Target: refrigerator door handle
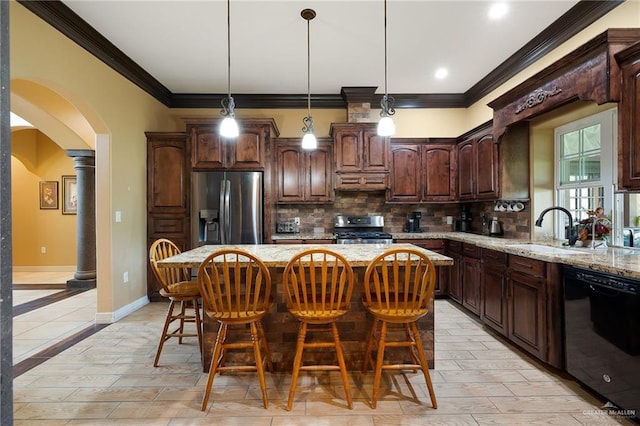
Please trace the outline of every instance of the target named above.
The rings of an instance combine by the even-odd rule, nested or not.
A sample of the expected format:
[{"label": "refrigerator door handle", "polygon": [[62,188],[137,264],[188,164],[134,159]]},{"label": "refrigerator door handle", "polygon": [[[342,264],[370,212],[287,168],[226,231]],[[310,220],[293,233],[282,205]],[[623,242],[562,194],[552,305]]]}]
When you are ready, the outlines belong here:
[{"label": "refrigerator door handle", "polygon": [[231,181],[226,179],[225,179],[225,206],[224,204],[225,210],[225,225],[226,239],[224,243],[225,245],[230,241],[231,237],[231,225],[230,208],[231,210],[230,201]]},{"label": "refrigerator door handle", "polygon": [[227,238],[225,222],[226,220],[225,197],[225,184],[226,180],[220,180],[219,205],[219,212],[220,218],[219,216],[220,230],[220,244],[226,244],[226,240]]}]

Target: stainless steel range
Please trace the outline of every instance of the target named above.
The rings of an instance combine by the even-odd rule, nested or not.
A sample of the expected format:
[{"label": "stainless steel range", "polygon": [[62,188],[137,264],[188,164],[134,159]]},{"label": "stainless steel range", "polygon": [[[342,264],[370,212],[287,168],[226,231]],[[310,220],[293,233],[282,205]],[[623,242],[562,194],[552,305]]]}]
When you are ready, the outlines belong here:
[{"label": "stainless steel range", "polygon": [[383,231],[384,225],[384,216],[352,216],[336,215],[334,225],[334,232],[337,244],[389,244],[393,242],[392,235]]}]

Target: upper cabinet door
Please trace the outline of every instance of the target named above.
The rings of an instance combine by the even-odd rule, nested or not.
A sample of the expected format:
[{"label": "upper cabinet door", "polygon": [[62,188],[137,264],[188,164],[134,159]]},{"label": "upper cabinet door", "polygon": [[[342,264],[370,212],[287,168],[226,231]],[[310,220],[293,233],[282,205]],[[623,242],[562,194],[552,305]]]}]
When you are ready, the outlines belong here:
[{"label": "upper cabinet door", "polygon": [[191,166],[194,168],[223,168],[226,164],[224,144],[225,140],[218,134],[217,130],[206,128],[191,128]]},{"label": "upper cabinet door", "polygon": [[420,145],[416,144],[391,144],[390,188],[387,194],[387,201],[396,202],[418,202],[422,201],[422,189],[421,158]]},{"label": "upper cabinet door", "polygon": [[378,136],[376,131],[366,130],[362,134],[362,150],[363,154],[362,171],[373,171],[377,172],[389,170],[388,147],[388,138],[386,137]]},{"label": "upper cabinet door", "polygon": [[455,176],[456,164],[455,145],[427,145],[422,147],[422,172],[424,176],[424,186],[423,199],[426,201],[450,201],[456,199],[456,181]]},{"label": "upper cabinet door", "polygon": [[475,177],[475,146],[473,141],[468,141],[458,144],[458,195],[460,199],[471,199],[475,197],[474,183]]},{"label": "upper cabinet door", "polygon": [[362,140],[362,132],[354,129],[350,130],[338,130],[333,138],[335,138],[336,156],[337,163],[336,170],[338,172],[358,172],[362,170],[362,149],[363,145]]},{"label": "upper cabinet door", "polygon": [[492,134],[488,133],[481,136],[471,138],[458,143],[458,195],[460,200],[489,199],[494,199],[500,197],[499,184],[499,146],[495,141]]},{"label": "upper cabinet door", "polygon": [[630,53],[622,65],[621,72],[622,76],[618,123],[619,180],[618,184],[620,190],[631,190],[636,191],[640,189],[640,118],[640,73],[640,44],[629,49]]},{"label": "upper cabinet door", "polygon": [[499,192],[498,183],[499,179],[498,174],[498,145],[494,140],[493,135],[485,135],[476,142],[476,170],[477,174],[476,179],[476,194],[478,198],[495,198],[499,196]]},{"label": "upper cabinet door", "polygon": [[147,209],[149,213],[175,213],[182,214],[186,212],[188,208],[190,184],[186,158],[186,133],[155,133],[147,132]]},{"label": "upper cabinet door", "polygon": [[228,156],[229,160],[227,164],[229,169],[258,170],[264,168],[264,149],[265,131],[263,126],[255,126],[244,124],[241,128],[238,138],[227,140],[225,146],[228,151]]}]

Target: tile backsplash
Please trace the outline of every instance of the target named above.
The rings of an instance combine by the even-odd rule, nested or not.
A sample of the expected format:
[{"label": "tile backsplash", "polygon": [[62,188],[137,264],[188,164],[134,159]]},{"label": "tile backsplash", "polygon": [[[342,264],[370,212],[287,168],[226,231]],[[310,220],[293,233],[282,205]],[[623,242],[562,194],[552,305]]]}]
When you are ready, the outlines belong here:
[{"label": "tile backsplash", "polygon": [[[324,228],[325,232],[329,233],[333,231],[334,216],[339,214],[352,215],[381,214],[385,219],[385,231],[392,233],[403,232],[405,228],[408,215],[413,212],[420,211],[422,215],[420,226],[424,232],[440,232],[453,230],[453,224],[447,224],[447,217],[450,216],[454,222],[460,218],[461,203],[398,204],[386,204],[384,192],[360,191],[346,192],[342,191],[337,193],[333,204],[299,204],[277,205],[276,209],[277,221],[286,221],[299,216],[301,220],[300,233],[311,233],[318,228]],[[502,222],[505,237],[529,239],[530,233],[530,216],[529,203],[525,203],[525,209],[519,212],[494,212],[495,201],[468,203],[472,219],[472,232],[481,233],[482,224],[481,213],[485,212],[489,218],[496,216]]]}]

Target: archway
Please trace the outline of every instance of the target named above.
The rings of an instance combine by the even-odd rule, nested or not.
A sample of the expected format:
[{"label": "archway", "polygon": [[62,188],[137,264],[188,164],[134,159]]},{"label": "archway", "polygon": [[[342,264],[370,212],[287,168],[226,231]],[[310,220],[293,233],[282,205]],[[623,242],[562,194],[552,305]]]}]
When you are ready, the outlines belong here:
[{"label": "archway", "polygon": [[[13,79],[11,83],[11,110],[28,121],[60,147],[68,152],[87,151],[95,151],[95,188],[108,188],[110,176],[109,163],[109,132],[105,123],[91,108],[74,94],[57,87],[53,88],[39,82],[22,79]],[[111,253],[110,240],[110,220],[99,220],[100,215],[98,212],[95,216],[96,271],[98,287],[96,319],[100,318],[99,312],[112,310],[111,282],[109,278]],[[110,191],[105,191],[95,198],[95,212],[110,211]]]}]

